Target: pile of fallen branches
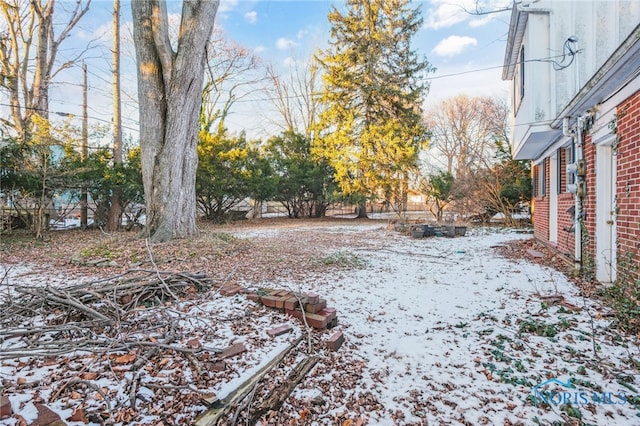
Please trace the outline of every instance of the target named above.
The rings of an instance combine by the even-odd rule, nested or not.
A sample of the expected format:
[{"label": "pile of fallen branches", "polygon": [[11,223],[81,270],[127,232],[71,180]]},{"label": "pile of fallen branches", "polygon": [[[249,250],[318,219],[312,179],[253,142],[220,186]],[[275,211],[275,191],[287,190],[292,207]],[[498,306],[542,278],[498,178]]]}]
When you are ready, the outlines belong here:
[{"label": "pile of fallen branches", "polygon": [[3,284],[0,290],[3,294],[3,301],[0,305],[0,342],[19,337],[23,343],[20,347],[6,348],[0,355],[0,359],[17,358],[24,356],[45,356],[60,355],[78,350],[96,352],[109,348],[109,352],[128,351],[134,346],[138,348],[151,343],[154,347],[163,346],[158,342],[147,342],[128,337],[144,323],[146,332],[154,330],[166,340],[171,334],[171,321],[164,309],[149,309],[169,306],[175,302],[192,298],[196,295],[216,288],[208,278],[201,274],[196,274],[137,269],[109,278],[64,287],[54,286],[32,286]]}]

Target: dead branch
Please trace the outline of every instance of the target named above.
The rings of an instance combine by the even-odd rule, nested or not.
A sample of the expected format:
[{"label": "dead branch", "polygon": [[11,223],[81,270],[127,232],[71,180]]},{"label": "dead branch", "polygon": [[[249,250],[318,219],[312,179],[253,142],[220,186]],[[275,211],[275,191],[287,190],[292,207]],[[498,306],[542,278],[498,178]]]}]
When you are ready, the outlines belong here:
[{"label": "dead branch", "polygon": [[105,402],[107,406],[109,412],[111,412],[111,404],[107,396],[101,388],[96,384],[86,380],[81,379],[78,377],[74,377],[61,385],[56,392],[53,393],[49,400],[49,402],[56,400],[65,389],[71,386],[79,384],[83,384],[88,387],[94,389],[102,398]]},{"label": "dead branch", "polygon": [[315,366],[319,358],[315,356],[305,358],[291,371],[282,385],[273,388],[265,399],[261,403],[251,414],[251,424],[255,424],[262,416],[270,411],[277,411],[295,388],[304,378],[309,371]]},{"label": "dead branch", "polygon": [[266,364],[251,377],[244,382],[226,397],[213,403],[210,409],[197,417],[194,423],[195,426],[213,426],[234,406],[241,402],[264,376],[283,360],[282,359],[301,342],[302,337],[300,337],[282,351]]}]

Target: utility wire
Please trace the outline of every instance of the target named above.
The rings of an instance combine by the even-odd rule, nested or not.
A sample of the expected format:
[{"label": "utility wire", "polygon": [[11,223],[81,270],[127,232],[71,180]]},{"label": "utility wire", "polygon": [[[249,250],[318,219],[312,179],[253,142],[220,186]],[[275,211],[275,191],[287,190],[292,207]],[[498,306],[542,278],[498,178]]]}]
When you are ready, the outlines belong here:
[{"label": "utility wire", "polygon": [[[23,109],[42,112],[48,112],[49,114],[53,114],[62,117],[73,118],[71,117],[83,118],[79,115],[73,114],[72,113],[62,112],[47,110],[41,108],[29,107],[22,106],[19,108]],[[99,121],[110,124],[114,122],[93,116],[89,116],[88,119]],[[136,129],[126,126],[121,126],[124,128],[131,131],[138,132],[140,129]],[[0,106],[12,107],[12,104],[0,103]]]}]

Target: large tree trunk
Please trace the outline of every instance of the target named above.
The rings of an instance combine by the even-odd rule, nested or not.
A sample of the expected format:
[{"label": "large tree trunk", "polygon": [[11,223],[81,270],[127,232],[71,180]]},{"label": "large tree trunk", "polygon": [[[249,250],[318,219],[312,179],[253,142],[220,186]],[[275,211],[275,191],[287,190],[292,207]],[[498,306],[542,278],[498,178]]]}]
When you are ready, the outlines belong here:
[{"label": "large tree trunk", "polygon": [[140,131],[143,181],[147,208],[146,231],[153,241],[165,241],[175,238],[196,236],[197,232],[195,183],[197,164],[198,119],[200,110],[207,42],[211,35],[219,1],[203,0],[185,0],[183,4],[177,52],[173,51],[169,38],[166,3],[155,1],[133,0],[132,5],[138,72],[138,92],[140,107]]}]

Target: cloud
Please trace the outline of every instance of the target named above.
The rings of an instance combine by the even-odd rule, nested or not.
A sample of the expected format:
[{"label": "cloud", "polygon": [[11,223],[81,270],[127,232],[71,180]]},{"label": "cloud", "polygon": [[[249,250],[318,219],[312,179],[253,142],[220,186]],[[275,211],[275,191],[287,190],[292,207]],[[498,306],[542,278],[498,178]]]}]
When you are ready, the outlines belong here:
[{"label": "cloud", "polygon": [[260,45],[256,47],[255,46],[254,51],[257,55],[258,54],[263,52],[267,50],[266,49],[265,46],[261,45]]},{"label": "cloud", "polygon": [[469,27],[474,28],[485,26],[489,24],[495,20],[499,15],[497,14],[488,14],[490,15],[485,15],[471,20],[469,23]]},{"label": "cloud", "polygon": [[234,9],[238,4],[239,0],[222,0],[219,5],[217,12],[220,13],[225,13],[230,11]]},{"label": "cloud", "polygon": [[491,13],[497,11],[503,11],[511,5],[511,0],[459,0],[455,1],[447,0],[431,0],[432,7],[426,11],[425,27],[436,30],[449,27],[465,21],[469,20],[469,26],[475,28],[486,25],[502,15],[501,13]]},{"label": "cloud", "polygon": [[293,40],[285,38],[286,37],[280,37],[276,42],[276,47],[281,50],[285,50],[290,49],[296,46],[297,44]]},{"label": "cloud", "polygon": [[463,52],[468,47],[477,45],[477,39],[471,37],[465,36],[460,36],[452,35],[440,41],[432,51],[435,54],[442,57],[452,57],[457,55]]},{"label": "cloud", "polygon": [[251,11],[244,14],[244,18],[250,23],[252,24],[256,23],[257,19],[257,12],[255,11]]},{"label": "cloud", "polygon": [[469,14],[465,10],[472,6],[473,1],[465,0],[453,4],[447,0],[432,0],[433,7],[428,10],[426,15],[425,24],[426,27],[435,30],[449,27],[464,21],[469,18]]}]

